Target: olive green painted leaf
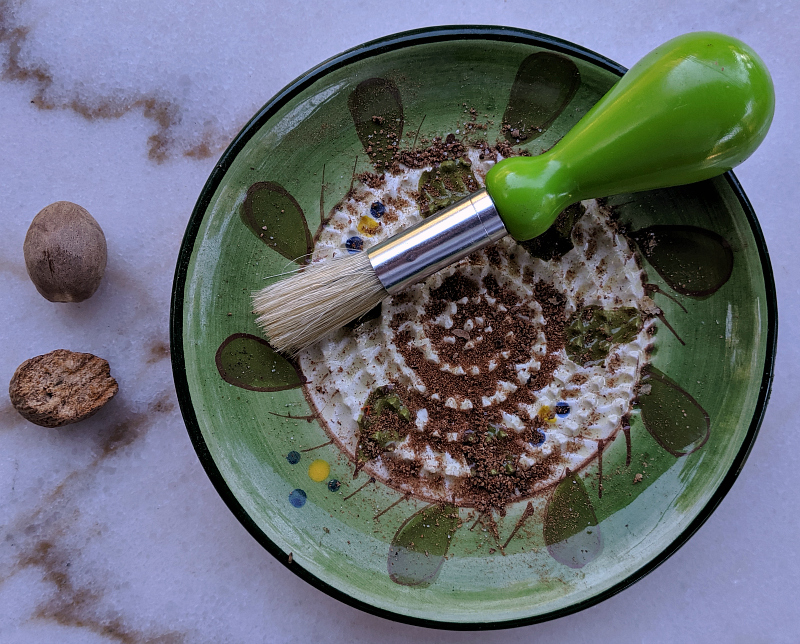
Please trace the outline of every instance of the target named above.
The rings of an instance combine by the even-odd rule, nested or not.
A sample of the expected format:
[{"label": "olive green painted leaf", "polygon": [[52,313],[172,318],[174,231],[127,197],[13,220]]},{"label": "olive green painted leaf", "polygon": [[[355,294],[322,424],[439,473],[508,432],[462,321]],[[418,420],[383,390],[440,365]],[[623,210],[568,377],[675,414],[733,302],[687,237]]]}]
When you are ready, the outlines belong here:
[{"label": "olive green painted leaf", "polygon": [[252,391],[269,392],[285,390],[300,387],[304,381],[302,374],[292,363],[273,349],[266,340],[250,334],[238,333],[230,336],[221,344],[216,353],[215,360],[217,368],[223,380],[235,386]]},{"label": "olive green painted leaf", "polygon": [[571,568],[581,568],[593,560],[603,551],[603,539],[594,508],[581,478],[567,471],[567,475],[557,485],[546,506],[543,526],[544,538],[549,554],[559,562]]},{"label": "olive green painted leaf", "polygon": [[651,365],[646,365],[642,370],[642,377],[639,389],[638,403],[643,424],[659,445],[674,456],[678,457],[690,454],[701,448],[710,437],[710,417],[700,404],[687,392],[663,373]]},{"label": "olive green painted leaf", "polygon": [[437,167],[421,175],[418,186],[420,210],[423,217],[427,217],[444,208],[463,199],[479,189],[479,185],[472,172],[471,164],[467,161],[460,159],[444,161]]},{"label": "olive green painted leaf", "polygon": [[523,143],[536,138],[542,134],[562,112],[573,97],[581,84],[580,72],[574,62],[565,56],[548,52],[539,52],[531,55],[523,60],[516,74],[502,122],[503,130],[508,141],[512,143]]},{"label": "olive green painted leaf", "polygon": [[313,248],[312,238],[302,209],[292,195],[279,184],[272,182],[258,182],[249,187],[241,211],[241,217],[244,224],[264,243],[288,259],[302,264],[306,263],[306,256],[310,254]]},{"label": "olive green painted leaf", "polygon": [[636,308],[626,307],[610,310],[606,310],[596,306],[587,306],[576,311],[569,319],[565,330],[566,340],[565,348],[569,358],[582,366],[589,366],[603,361],[610,352],[614,344],[630,342],[636,337],[642,327],[643,321],[640,313]]},{"label": "olive green painted leaf", "polygon": [[546,232],[539,236],[520,243],[531,256],[547,261],[560,259],[574,247],[571,234],[575,224],[584,215],[585,207],[579,202],[569,206],[559,214],[554,223]]},{"label": "olive green painted leaf", "polygon": [[403,585],[424,588],[430,586],[437,577],[454,534],[459,525],[459,521],[457,507],[450,505],[440,506],[432,505],[424,508],[413,515],[403,523],[393,538],[389,549],[388,562],[388,573],[393,582]]},{"label": "olive green painted leaf", "polygon": [[383,170],[389,167],[402,135],[404,120],[402,101],[400,93],[393,81],[381,78],[369,78],[358,84],[348,97],[348,106],[359,138],[370,159],[378,170]]},{"label": "olive green painted leaf", "polygon": [[682,225],[654,225],[629,234],[645,257],[670,287],[680,294],[699,298],[713,294],[726,283],[732,274],[734,257],[730,244],[721,236],[715,232],[694,226]]}]

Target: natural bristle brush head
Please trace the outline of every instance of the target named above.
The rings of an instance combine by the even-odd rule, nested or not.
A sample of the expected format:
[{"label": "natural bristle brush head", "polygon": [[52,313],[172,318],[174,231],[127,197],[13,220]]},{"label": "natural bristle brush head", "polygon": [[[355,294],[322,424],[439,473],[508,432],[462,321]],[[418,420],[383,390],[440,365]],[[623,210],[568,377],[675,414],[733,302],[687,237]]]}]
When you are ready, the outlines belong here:
[{"label": "natural bristle brush head", "polygon": [[253,294],[253,311],[257,316],[257,322],[275,349],[293,356],[326,334],[369,312],[388,295],[375,273],[366,252],[356,254],[304,267],[291,276],[275,283]]}]

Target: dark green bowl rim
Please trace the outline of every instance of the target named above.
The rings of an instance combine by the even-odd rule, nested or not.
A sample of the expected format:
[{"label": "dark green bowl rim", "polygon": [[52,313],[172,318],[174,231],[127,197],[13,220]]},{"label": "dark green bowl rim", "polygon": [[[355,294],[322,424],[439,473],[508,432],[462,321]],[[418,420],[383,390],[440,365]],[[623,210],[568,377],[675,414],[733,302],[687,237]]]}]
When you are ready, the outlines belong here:
[{"label": "dark green bowl rim", "polygon": [[528,30],[497,26],[454,25],[418,29],[388,36],[366,43],[327,60],[290,83],[266,104],[245,126],[222,155],[204,186],[188,223],[179,254],[174,277],[170,315],[171,360],[179,405],[191,440],[200,460],[217,491],[236,517],[254,538],[281,563],[308,583],[332,597],[363,611],[396,621],[424,627],[457,630],[483,630],[518,627],[562,617],[595,605],[628,587],[656,568],[681,547],[705,522],[726,495],[741,471],[753,445],[764,415],[772,384],[777,338],[777,300],[772,269],[765,241],[754,211],[741,186],[731,171],[724,175],[740,202],[756,242],[763,271],[767,301],[767,343],[764,369],[757,404],[746,436],[728,471],[716,491],[688,527],[664,550],[624,580],[588,599],[548,613],[520,619],[475,623],[448,622],[417,618],[385,610],[354,598],[318,578],[296,563],[289,563],[288,556],[251,519],[224,480],[203,438],[193,406],[186,376],[183,346],[183,306],[186,277],[195,240],[207,208],[224,175],[241,149],[266,121],[296,95],[328,73],[356,61],[391,51],[425,43],[455,40],[488,40],[520,43],[543,47],[579,58],[620,76],[627,71],[624,67],[592,51],[560,39]]}]

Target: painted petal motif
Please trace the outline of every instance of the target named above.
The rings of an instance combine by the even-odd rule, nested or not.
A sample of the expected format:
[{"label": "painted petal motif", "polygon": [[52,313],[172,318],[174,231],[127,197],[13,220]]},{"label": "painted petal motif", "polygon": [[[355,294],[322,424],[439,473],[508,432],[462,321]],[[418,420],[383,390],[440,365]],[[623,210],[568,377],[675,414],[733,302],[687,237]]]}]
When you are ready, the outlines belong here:
[{"label": "painted petal motif", "polygon": [[303,211],[293,196],[280,185],[274,182],[257,182],[248,189],[241,211],[241,217],[245,225],[260,239],[266,244],[288,259],[303,264],[313,248],[312,239]]},{"label": "painted petal motif", "polygon": [[348,106],[359,138],[370,159],[379,171],[388,167],[402,135],[404,120],[402,101],[399,91],[393,81],[381,78],[371,78],[361,82],[352,92],[348,98]]},{"label": "painted petal motif", "polygon": [[535,238],[521,243],[528,253],[534,257],[547,261],[560,259],[574,247],[571,235],[575,223],[581,218],[585,211],[584,206],[579,202],[569,206],[559,214],[553,225],[543,234]]},{"label": "painted petal motif", "polygon": [[391,579],[398,584],[422,588],[430,586],[435,580],[443,563],[453,535],[459,524],[457,508],[451,505],[439,506],[432,505],[424,508],[405,521],[395,535],[390,546],[388,560],[388,572]]},{"label": "painted petal motif", "polygon": [[630,307],[606,310],[596,306],[588,306],[576,311],[569,320],[566,329],[566,352],[570,359],[584,367],[603,361],[610,352],[613,344],[631,342],[639,332],[642,326],[641,314],[637,309]]},{"label": "painted petal motif", "polygon": [[542,134],[562,112],[575,94],[581,83],[580,73],[574,62],[565,56],[548,52],[539,52],[529,56],[522,61],[514,81],[502,122],[506,138],[511,143],[523,143],[536,138]]},{"label": "painted petal motif", "polygon": [[217,368],[222,378],[228,383],[247,390],[265,392],[279,391],[300,387],[303,383],[303,376],[289,361],[274,350],[264,339],[249,334],[237,333],[228,337],[218,348],[215,358]]},{"label": "painted petal motif", "polygon": [[676,457],[688,455],[701,448],[710,437],[710,416],[694,398],[666,375],[651,365],[646,365],[642,371],[642,378],[638,400],[643,424],[653,437],[663,448]]},{"label": "painted petal motif", "polygon": [[479,189],[479,185],[473,174],[470,164],[462,159],[444,161],[438,167],[421,175],[418,186],[420,208],[422,216],[426,217],[463,199]]},{"label": "painted petal motif", "polygon": [[630,234],[645,257],[670,287],[680,294],[695,297],[703,297],[713,294],[726,283],[732,274],[734,257],[730,244],[721,236],[715,232],[694,226],[678,225],[655,225]]},{"label": "painted petal motif", "polygon": [[593,560],[603,551],[603,540],[594,509],[582,479],[568,471],[566,476],[556,487],[546,506],[543,529],[545,542],[550,555],[559,562],[571,568],[581,568]]},{"label": "painted petal motif", "polygon": [[387,451],[393,451],[397,443],[401,442],[408,434],[411,427],[411,414],[391,385],[377,387],[369,396],[362,408],[362,412],[358,420],[358,442],[356,451],[358,463],[355,472],[356,476],[365,463]]}]

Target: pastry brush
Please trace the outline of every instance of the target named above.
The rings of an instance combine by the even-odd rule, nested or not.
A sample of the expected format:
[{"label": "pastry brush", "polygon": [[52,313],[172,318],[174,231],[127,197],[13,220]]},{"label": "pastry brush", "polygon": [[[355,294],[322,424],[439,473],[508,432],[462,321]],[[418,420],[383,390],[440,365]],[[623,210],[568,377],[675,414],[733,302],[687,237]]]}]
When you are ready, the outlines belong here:
[{"label": "pastry brush", "polygon": [[765,137],[774,113],[774,92],[771,78],[761,58],[749,47],[735,38],[712,32],[698,32],[679,36],[656,48],[633,66],[551,150],[538,156],[506,158],[493,166],[486,175],[485,188],[369,249],[353,255],[303,267],[293,275],[253,294],[257,322],[276,349],[293,355],[331,331],[363,315],[387,297],[509,234],[521,242],[545,233],[565,207],[576,201],[692,183],[722,174],[748,158]]}]

